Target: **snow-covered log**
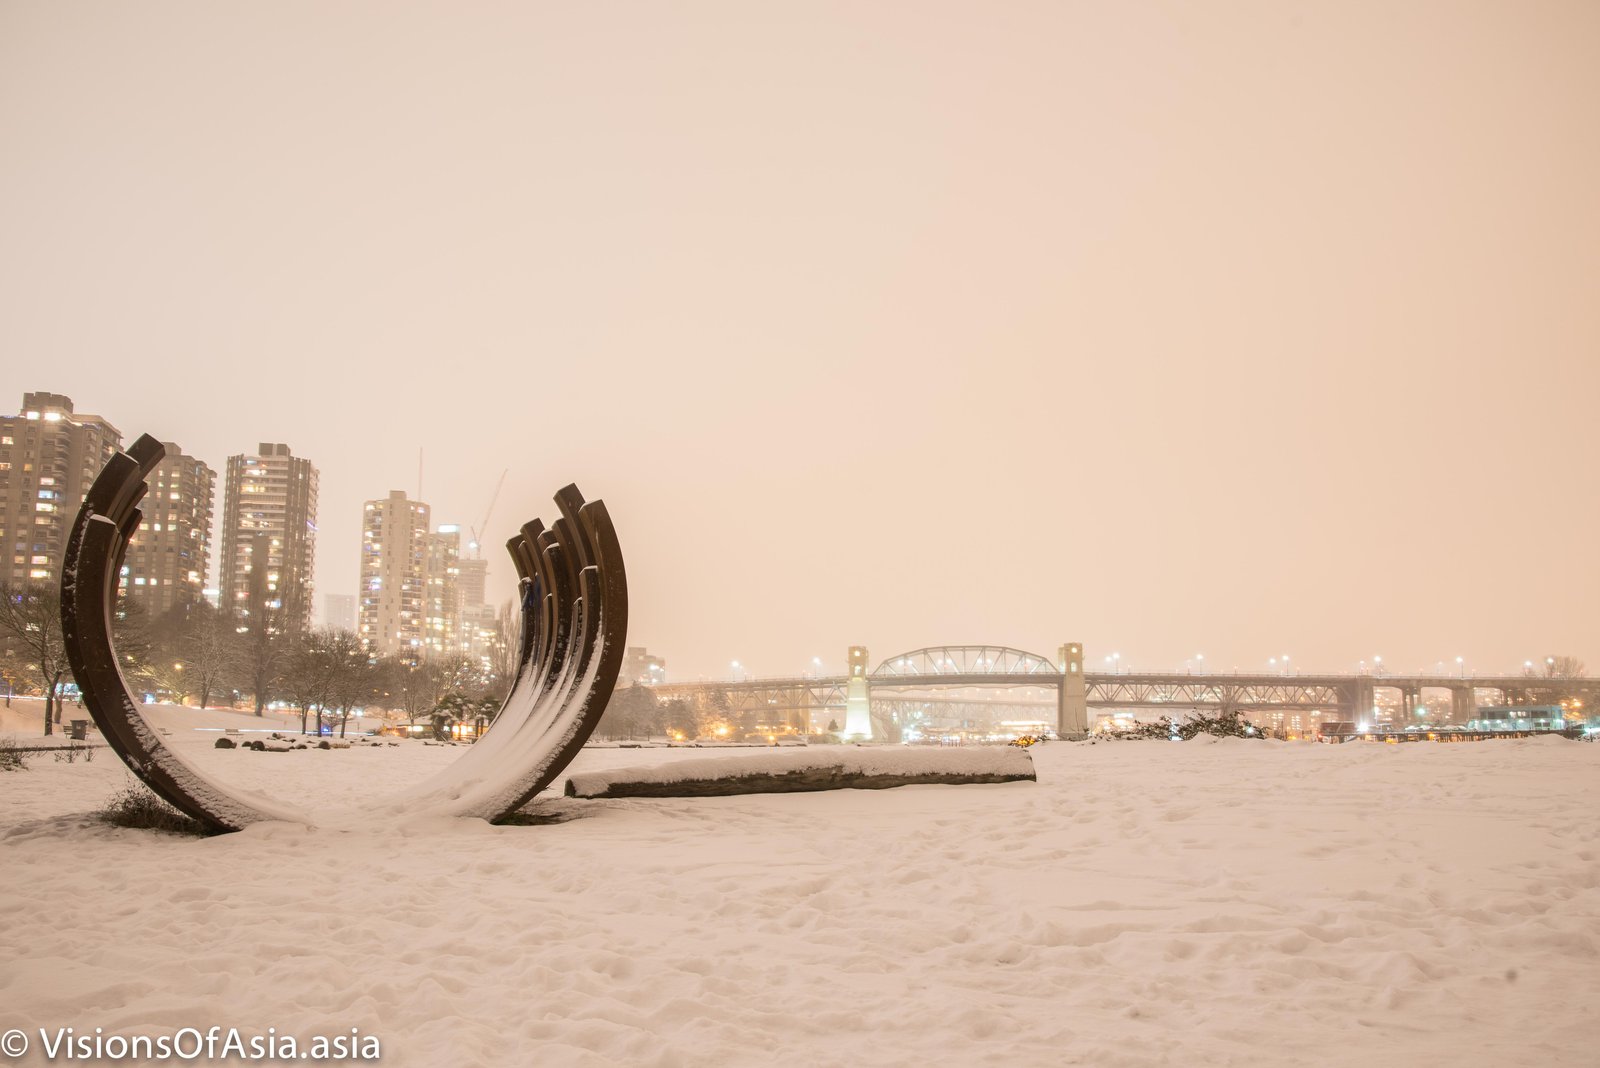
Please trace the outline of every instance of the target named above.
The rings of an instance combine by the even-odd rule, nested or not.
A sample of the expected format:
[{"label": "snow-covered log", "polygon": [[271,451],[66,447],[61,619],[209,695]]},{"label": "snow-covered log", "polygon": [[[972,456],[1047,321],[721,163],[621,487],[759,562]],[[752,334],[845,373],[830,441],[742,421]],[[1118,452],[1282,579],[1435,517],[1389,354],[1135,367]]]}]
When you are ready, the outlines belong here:
[{"label": "snow-covered log", "polygon": [[1031,757],[1024,749],[1006,746],[950,749],[922,748],[831,747],[692,759],[659,766],[622,768],[572,775],[565,790],[569,797],[591,798],[712,796],[850,789],[880,789],[919,784],[977,784],[1036,780]]}]

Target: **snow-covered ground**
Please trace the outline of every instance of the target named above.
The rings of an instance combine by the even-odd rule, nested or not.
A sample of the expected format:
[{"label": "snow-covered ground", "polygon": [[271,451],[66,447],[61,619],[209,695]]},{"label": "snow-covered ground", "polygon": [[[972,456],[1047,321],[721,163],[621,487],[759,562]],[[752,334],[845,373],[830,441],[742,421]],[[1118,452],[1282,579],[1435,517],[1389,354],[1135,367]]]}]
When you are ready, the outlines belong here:
[{"label": "snow-covered ground", "polygon": [[[1547,739],[1496,743],[1320,746],[1236,740],[1048,745],[1034,749],[1038,783],[673,800],[579,801],[548,797],[533,810],[565,821],[515,828],[437,819],[336,831],[272,823],[205,840],[110,828],[88,815],[130,777],[107,749],[88,764],[34,756],[27,771],[0,775],[0,1030],[70,1027],[147,1035],[191,1026],[379,1036],[386,1062],[405,1065],[1490,1065],[1596,1064],[1592,993],[1600,973],[1600,745]],[[175,722],[171,739],[221,780],[313,805],[352,808],[442,766],[461,750],[420,744],[267,754],[210,749],[214,737]],[[703,757],[705,751],[588,749],[574,771]]]}]

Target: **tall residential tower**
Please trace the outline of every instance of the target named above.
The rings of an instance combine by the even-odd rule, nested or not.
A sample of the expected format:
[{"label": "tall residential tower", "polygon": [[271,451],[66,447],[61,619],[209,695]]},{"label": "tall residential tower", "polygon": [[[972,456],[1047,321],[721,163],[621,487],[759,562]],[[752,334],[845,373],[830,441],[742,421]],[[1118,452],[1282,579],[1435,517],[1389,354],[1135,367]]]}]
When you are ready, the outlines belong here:
[{"label": "tall residential tower", "polygon": [[430,510],[426,504],[410,500],[403,490],[394,490],[384,499],[365,501],[358,601],[358,633],[364,647],[378,655],[420,658],[425,650],[430,544]]},{"label": "tall residential tower", "polygon": [[121,583],[125,594],[142,604],[152,619],[177,606],[200,602],[206,584],[210,550],[216,472],[202,461],[183,453],[176,443],[164,442],[165,456],[146,481],[150,489],[141,505],[143,520],[130,542]]},{"label": "tall residential tower", "polygon": [[309,627],[315,547],[318,471],[308,460],[293,456],[287,444],[261,443],[256,454],[230,455],[227,463],[220,588],[220,606],[236,615],[242,626],[252,628],[265,617],[278,632],[301,633]]},{"label": "tall residential tower", "polygon": [[431,532],[429,505],[409,499],[403,491],[394,490],[385,498],[365,502],[360,579],[358,634],[366,648],[379,655],[415,660],[423,657],[467,652],[469,647],[462,628],[460,529],[454,525],[443,525]]},{"label": "tall residential tower", "polygon": [[0,546],[4,549],[2,577],[11,584],[41,583],[53,586],[59,582],[61,561],[72,522],[94,478],[120,446],[121,434],[102,417],[75,413],[71,398],[47,392],[24,393],[22,408],[17,416],[0,418]]}]

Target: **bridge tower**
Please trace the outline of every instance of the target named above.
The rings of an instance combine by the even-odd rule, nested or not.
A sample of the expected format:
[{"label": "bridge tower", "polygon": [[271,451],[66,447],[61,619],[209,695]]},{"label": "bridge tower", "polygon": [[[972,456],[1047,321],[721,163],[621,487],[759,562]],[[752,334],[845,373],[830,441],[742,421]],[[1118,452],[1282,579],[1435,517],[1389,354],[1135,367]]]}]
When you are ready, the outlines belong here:
[{"label": "bridge tower", "polygon": [[846,741],[869,741],[872,737],[868,673],[868,649],[863,646],[850,646],[848,653],[848,669],[846,695],[846,721],[843,736]]},{"label": "bridge tower", "polygon": [[1353,683],[1351,704],[1347,712],[1351,721],[1360,724],[1376,725],[1377,712],[1374,681],[1369,677],[1360,677]]},{"label": "bridge tower", "polygon": [[1062,666],[1063,676],[1058,692],[1058,735],[1063,738],[1082,738],[1089,732],[1086,682],[1083,671],[1084,654],[1081,643],[1069,643],[1060,647],[1059,656]]}]

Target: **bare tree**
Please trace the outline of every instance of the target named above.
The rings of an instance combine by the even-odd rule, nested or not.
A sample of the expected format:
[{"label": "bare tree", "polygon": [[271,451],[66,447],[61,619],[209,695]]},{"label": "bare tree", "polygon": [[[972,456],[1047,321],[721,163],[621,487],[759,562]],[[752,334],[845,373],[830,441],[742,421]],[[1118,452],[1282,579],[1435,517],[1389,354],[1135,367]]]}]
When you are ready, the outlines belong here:
[{"label": "bare tree", "polygon": [[518,664],[518,655],[520,647],[520,611],[514,599],[508,599],[502,606],[497,616],[495,638],[489,653],[490,666],[493,675],[491,686],[496,696],[503,699],[510,690]]},{"label": "bare tree", "polygon": [[37,680],[45,697],[44,736],[52,735],[57,716],[59,686],[70,670],[61,633],[59,595],[53,588],[37,583],[18,586],[0,586],[0,637],[10,649],[18,667]]},{"label": "bare tree", "polygon": [[326,632],[327,652],[333,674],[330,688],[331,710],[338,715],[340,737],[345,738],[348,720],[356,706],[365,703],[374,693],[375,672],[370,658],[354,631],[340,629]]},{"label": "bare tree", "polygon": [[232,622],[227,616],[204,602],[195,605],[191,628],[182,647],[180,657],[202,708],[208,707],[212,694],[229,691],[245,662],[241,642]]},{"label": "bare tree", "polygon": [[1545,663],[1548,677],[1563,679],[1573,679],[1585,677],[1585,665],[1583,661],[1573,656],[1567,655],[1547,657]]},{"label": "bare tree", "polygon": [[244,667],[243,641],[231,619],[204,600],[175,606],[156,620],[150,629],[152,647],[146,663],[146,670],[154,686],[166,691],[179,701],[192,694],[198,698],[202,708],[208,707],[214,694],[228,692]]},{"label": "bare tree", "polygon": [[648,687],[635,684],[615,690],[596,728],[596,733],[607,738],[647,738],[665,729],[665,718],[659,702]]},{"label": "bare tree", "polygon": [[242,652],[244,681],[250,686],[253,694],[255,715],[262,716],[265,708],[276,696],[295,646],[293,639],[277,632],[276,622],[277,612],[269,609],[260,611],[251,621],[249,630],[240,635]]},{"label": "bare tree", "polygon": [[[113,623],[116,655],[125,679],[136,687],[142,688],[151,683],[156,663],[155,628],[148,612],[143,604],[129,596],[125,590],[119,590],[113,609]],[[59,725],[61,711],[58,703],[56,714]]]},{"label": "bare tree", "polygon": [[306,633],[296,641],[288,660],[283,691],[300,710],[302,734],[308,733],[308,721],[312,714],[316,714],[317,734],[321,734],[322,712],[332,702],[338,666],[333,649],[334,644],[333,631],[321,630]]}]

